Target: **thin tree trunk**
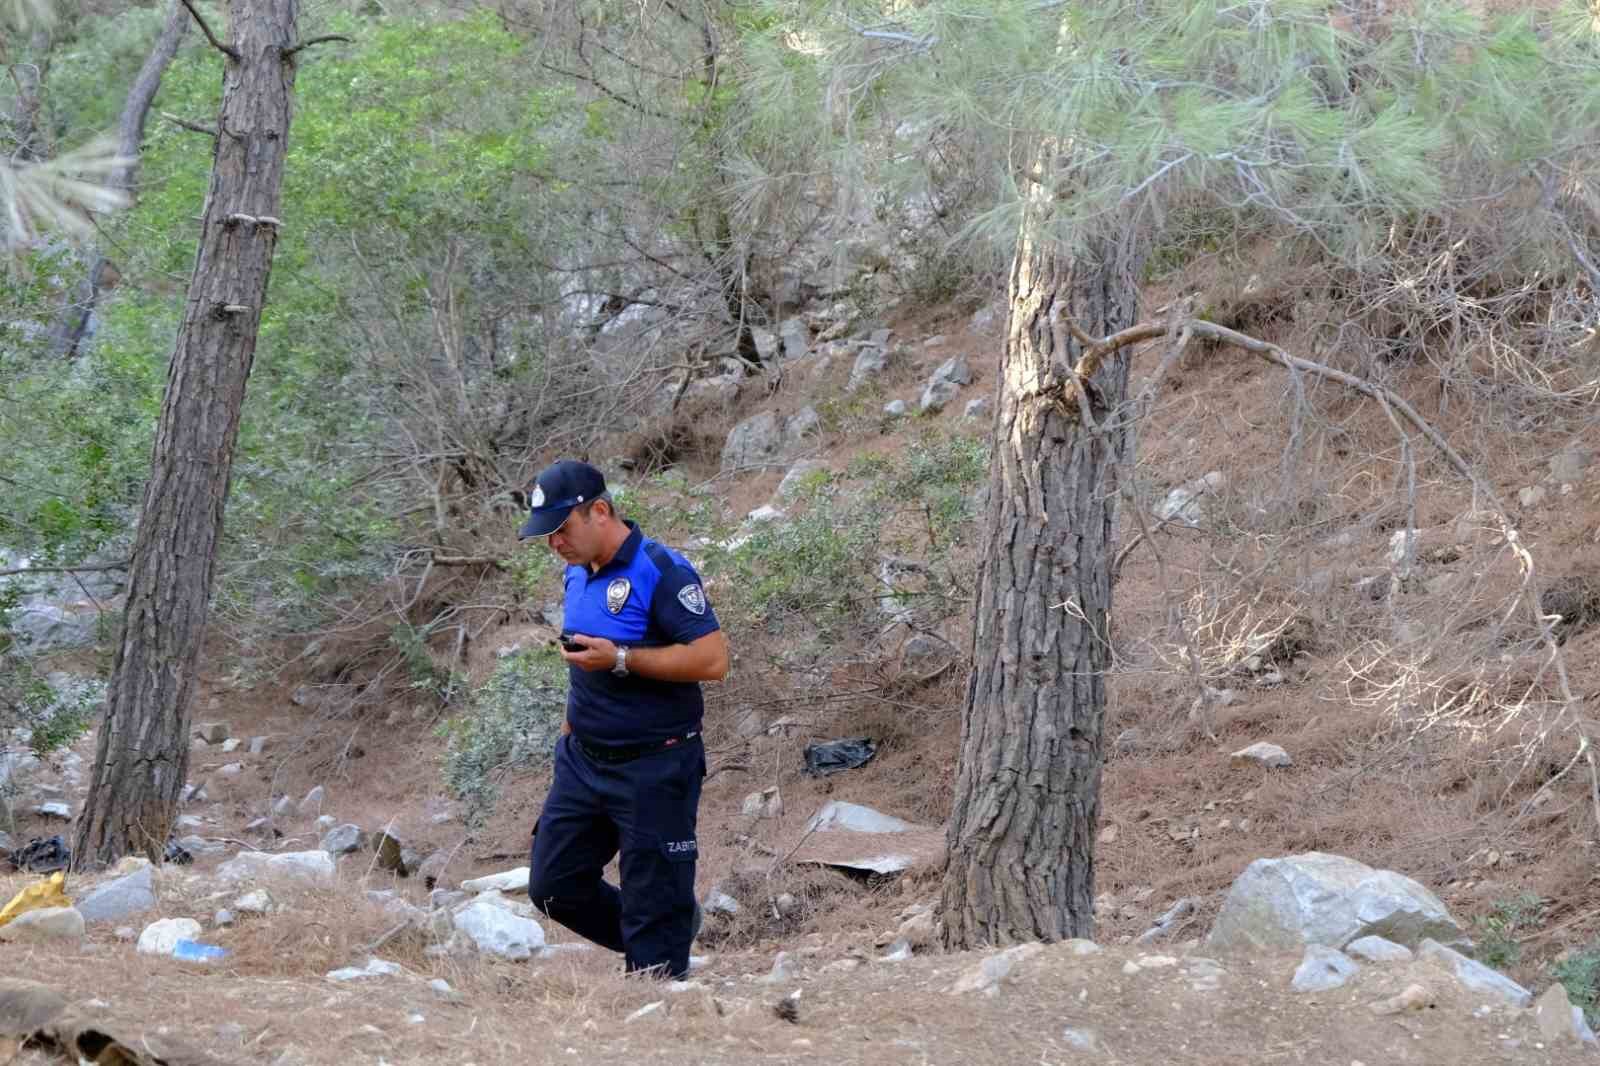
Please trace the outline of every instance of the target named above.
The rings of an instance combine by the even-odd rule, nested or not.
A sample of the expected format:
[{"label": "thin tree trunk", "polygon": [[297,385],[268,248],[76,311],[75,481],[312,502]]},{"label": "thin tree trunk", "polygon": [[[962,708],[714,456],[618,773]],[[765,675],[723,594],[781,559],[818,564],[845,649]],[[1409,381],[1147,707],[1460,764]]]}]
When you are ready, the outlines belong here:
[{"label": "thin tree trunk", "polygon": [[[147,117],[164,75],[188,31],[190,16],[180,0],[174,0],[164,26],[127,95],[118,123],[118,155],[130,162],[110,176],[108,184],[132,196],[139,171],[141,150]],[[59,356],[73,358],[77,353],[106,282],[110,263],[96,250],[85,275],[74,288],[74,293],[58,319],[52,340],[53,351]]]},{"label": "thin tree trunk", "polygon": [[988,541],[974,607],[972,657],[943,890],[945,941],[954,948],[1089,935],[1092,929],[1093,847],[1098,814],[1115,506],[1115,472],[1125,433],[1099,428],[1127,394],[1127,355],[1120,351],[1097,368],[1082,396],[1094,425],[1088,425],[1066,370],[1079,356],[1065,319],[1076,320],[1090,336],[1105,336],[1135,322],[1137,252],[1132,242],[1092,241],[1073,259],[1050,239],[1054,194],[1038,185],[1026,211],[1010,278],[1010,312],[1001,369],[986,527]]},{"label": "thin tree trunk", "polygon": [[130,851],[159,858],[165,846],[187,772],[190,704],[205,627],[239,421],[277,234],[280,187],[290,120],[295,64],[283,54],[295,41],[296,0],[229,0],[232,58],[225,63],[223,102],[197,257],[169,373],[130,570],[127,603],[89,793],[77,831],[74,861],[81,868],[109,862]]}]

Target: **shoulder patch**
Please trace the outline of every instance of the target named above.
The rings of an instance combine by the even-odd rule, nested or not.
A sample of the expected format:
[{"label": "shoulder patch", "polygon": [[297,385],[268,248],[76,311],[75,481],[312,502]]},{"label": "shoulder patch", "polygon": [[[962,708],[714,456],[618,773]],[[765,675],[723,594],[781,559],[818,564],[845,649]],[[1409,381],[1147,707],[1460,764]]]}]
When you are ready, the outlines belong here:
[{"label": "shoulder patch", "polygon": [[707,600],[700,584],[687,584],[678,590],[677,597],[679,601],[685,609],[698,616],[704,615],[707,609]]}]

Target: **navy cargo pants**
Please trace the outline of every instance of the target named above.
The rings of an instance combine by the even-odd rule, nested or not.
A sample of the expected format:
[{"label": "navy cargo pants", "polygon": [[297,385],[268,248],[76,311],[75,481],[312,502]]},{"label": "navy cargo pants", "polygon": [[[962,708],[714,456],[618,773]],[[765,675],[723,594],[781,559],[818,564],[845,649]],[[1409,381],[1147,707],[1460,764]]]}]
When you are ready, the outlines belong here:
[{"label": "navy cargo pants", "polygon": [[[571,734],[559,739],[554,753],[554,780],[535,829],[530,858],[530,898],[546,916],[592,942],[624,954],[627,971],[660,968],[675,979],[686,976],[693,924],[697,810],[706,764],[700,737],[618,764],[590,758]],[[620,850],[620,889],[602,880],[603,869]]]}]

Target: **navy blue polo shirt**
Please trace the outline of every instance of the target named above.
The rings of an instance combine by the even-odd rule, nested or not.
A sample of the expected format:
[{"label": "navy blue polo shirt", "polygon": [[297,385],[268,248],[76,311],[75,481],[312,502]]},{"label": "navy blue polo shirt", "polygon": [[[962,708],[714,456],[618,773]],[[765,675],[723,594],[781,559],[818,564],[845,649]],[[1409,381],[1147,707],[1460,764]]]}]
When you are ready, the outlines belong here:
[{"label": "navy blue polo shirt", "polygon": [[[631,648],[687,644],[720,628],[694,567],[680,554],[644,536],[636,524],[629,521],[630,533],[613,558],[596,572],[585,566],[568,566],[565,572],[564,632],[601,637]],[[575,666],[570,668],[568,719],[579,738],[597,746],[625,747],[652,743],[701,729],[703,699],[699,683],[654,680],[633,674],[621,678],[607,670],[588,672]]]}]

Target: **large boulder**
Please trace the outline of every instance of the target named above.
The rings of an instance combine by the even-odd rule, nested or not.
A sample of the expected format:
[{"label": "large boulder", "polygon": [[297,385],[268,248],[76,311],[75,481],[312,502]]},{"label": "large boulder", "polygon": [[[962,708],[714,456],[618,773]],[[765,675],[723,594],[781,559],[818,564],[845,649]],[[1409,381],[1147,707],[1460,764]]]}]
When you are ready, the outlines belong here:
[{"label": "large boulder", "polygon": [[336,880],[336,866],[333,858],[327,851],[317,850],[276,854],[261,852],[241,852],[217,868],[216,877],[227,884],[279,881],[297,882],[315,887],[332,887]]},{"label": "large boulder", "polygon": [[1435,895],[1416,881],[1392,871],[1376,870],[1350,858],[1324,853],[1314,852],[1280,858],[1254,860],[1232,885],[1205,943],[1209,950],[1298,950],[1313,943],[1341,949],[1354,939],[1377,936],[1412,947],[1426,940],[1455,941],[1463,937],[1463,928]]},{"label": "large boulder", "polygon": [[722,455],[721,466],[724,473],[778,461],[784,449],[784,438],[779,417],[773,411],[763,411],[735,425],[726,439]]},{"label": "large boulder", "polygon": [[61,940],[80,940],[85,932],[85,920],[77,909],[69,907],[40,908],[23,913],[0,928],[0,942],[43,942]]}]

